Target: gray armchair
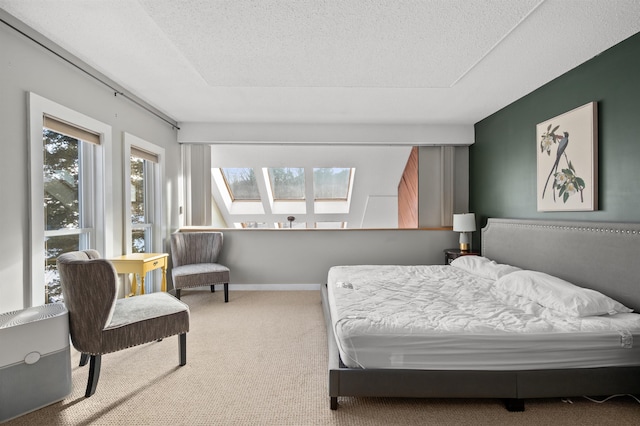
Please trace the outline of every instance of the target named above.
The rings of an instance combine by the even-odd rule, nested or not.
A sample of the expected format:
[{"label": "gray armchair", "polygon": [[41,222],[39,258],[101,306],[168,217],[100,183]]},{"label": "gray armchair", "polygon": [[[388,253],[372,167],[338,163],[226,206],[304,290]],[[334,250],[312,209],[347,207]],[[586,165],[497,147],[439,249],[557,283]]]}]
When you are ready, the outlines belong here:
[{"label": "gray armchair", "polygon": [[64,302],[69,312],[70,334],[73,345],[81,354],[80,366],[85,365],[90,356],[90,370],[85,396],[90,397],[95,392],[100,374],[101,355],[117,351],[141,344],[157,341],[170,336],[179,335],[179,366],[186,365],[186,334],[189,329],[189,307],[167,293],[153,293],[117,300],[117,273],[110,261],[101,258],[96,250],[87,250],[67,253],[58,257],[57,264],[60,276]]},{"label": "gray armchair", "polygon": [[179,300],[182,288],[202,286],[210,286],[211,292],[215,292],[215,284],[224,284],[224,300],[228,303],[228,287],[230,272],[229,268],[217,262],[223,243],[223,234],[219,232],[178,232],[171,235],[172,273],[173,285]]}]

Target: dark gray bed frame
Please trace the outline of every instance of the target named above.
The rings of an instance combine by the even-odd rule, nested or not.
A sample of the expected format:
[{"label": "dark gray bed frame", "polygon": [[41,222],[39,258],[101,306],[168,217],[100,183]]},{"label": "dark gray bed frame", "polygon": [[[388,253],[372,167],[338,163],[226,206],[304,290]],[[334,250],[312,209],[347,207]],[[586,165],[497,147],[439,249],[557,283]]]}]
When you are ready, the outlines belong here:
[{"label": "dark gray bed frame", "polygon": [[[482,371],[385,369],[346,368],[341,362],[331,323],[326,286],[322,286],[322,301],[328,336],[329,360],[328,364],[330,409],[337,409],[339,396],[375,397],[466,398],[503,398],[508,411],[523,411],[525,398],[570,397],[586,395],[640,394],[640,367],[611,367],[544,370]],[[598,290],[640,313],[640,223],[578,222],[541,220],[495,219],[491,218],[481,232],[483,255],[498,262],[549,273],[581,286]]]}]

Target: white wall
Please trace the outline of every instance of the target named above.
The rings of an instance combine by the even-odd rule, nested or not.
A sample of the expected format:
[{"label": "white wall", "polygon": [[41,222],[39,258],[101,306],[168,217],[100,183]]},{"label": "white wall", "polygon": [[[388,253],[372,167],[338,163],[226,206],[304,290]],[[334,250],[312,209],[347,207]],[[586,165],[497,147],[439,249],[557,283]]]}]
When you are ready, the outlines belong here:
[{"label": "white wall", "polygon": [[[396,264],[401,265],[424,264],[444,264],[444,249],[458,246],[458,234],[450,230],[411,230],[401,229],[367,230],[358,229],[346,230],[313,230],[295,229],[287,230],[265,229],[223,229],[223,248],[219,261],[231,269],[231,288],[249,284],[282,284],[286,285],[326,283],[328,269],[335,265],[366,264]],[[195,230],[206,230],[206,227],[184,227],[182,231]]]},{"label": "white wall", "polygon": [[163,214],[168,229],[176,229],[178,225],[177,211],[170,206],[177,206],[177,191],[179,159],[176,131],[171,126],[120,96],[115,96],[113,91],[36,44],[6,25],[0,23],[0,140],[0,146],[3,154],[0,158],[1,199],[4,207],[0,209],[0,232],[2,239],[0,246],[0,312],[16,310],[30,305],[25,292],[29,285],[29,170],[27,125],[28,121],[27,92],[34,93],[112,126],[112,164],[105,165],[112,168],[112,181],[114,220],[113,245],[117,251],[123,244],[123,131],[165,148],[167,154],[165,194],[166,205]]},{"label": "white wall", "polygon": [[468,212],[468,146],[420,146],[418,156],[418,190],[419,194],[418,205],[418,226],[422,228],[446,226],[452,226],[453,213]]},{"label": "white wall", "polygon": [[339,123],[324,124],[312,123],[184,123],[179,131],[178,140],[182,143],[217,143],[222,142],[280,144],[293,143],[297,144],[332,143],[344,143],[369,145],[382,144],[417,145],[470,145],[474,143],[474,125],[404,124],[355,123],[351,124]]}]

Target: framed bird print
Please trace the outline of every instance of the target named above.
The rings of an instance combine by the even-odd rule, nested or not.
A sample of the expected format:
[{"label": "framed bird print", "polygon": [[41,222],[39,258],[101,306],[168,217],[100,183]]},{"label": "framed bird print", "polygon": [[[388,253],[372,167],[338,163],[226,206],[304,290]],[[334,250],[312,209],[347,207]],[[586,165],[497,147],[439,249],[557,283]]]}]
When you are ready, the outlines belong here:
[{"label": "framed bird print", "polygon": [[536,125],[537,179],[537,211],[597,211],[597,102],[592,102]]}]

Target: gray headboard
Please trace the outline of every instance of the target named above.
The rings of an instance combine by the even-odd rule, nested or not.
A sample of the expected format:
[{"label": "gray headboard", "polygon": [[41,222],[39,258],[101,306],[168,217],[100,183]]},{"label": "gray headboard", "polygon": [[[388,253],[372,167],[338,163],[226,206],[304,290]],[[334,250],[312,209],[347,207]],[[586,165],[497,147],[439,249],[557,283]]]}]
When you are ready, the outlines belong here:
[{"label": "gray headboard", "polygon": [[486,226],[481,231],[483,255],[498,262],[547,273],[581,286],[598,290],[640,313],[640,223],[627,223],[507,219],[489,218]]}]

